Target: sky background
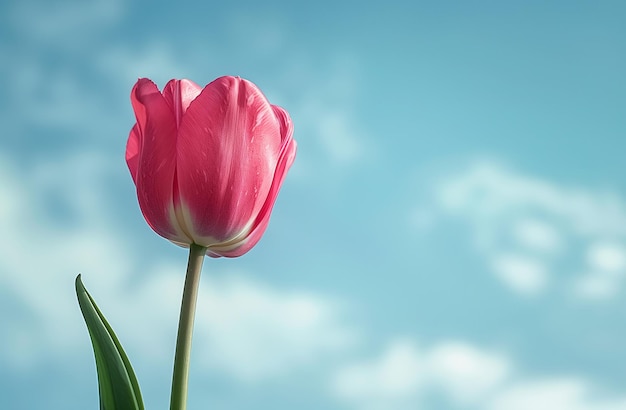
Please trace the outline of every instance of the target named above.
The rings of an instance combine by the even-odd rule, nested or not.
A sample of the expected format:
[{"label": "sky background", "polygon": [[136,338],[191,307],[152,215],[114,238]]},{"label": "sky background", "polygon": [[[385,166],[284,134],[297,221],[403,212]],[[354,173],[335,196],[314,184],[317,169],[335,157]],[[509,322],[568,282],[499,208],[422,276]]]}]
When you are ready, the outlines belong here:
[{"label": "sky background", "polygon": [[273,103],[286,108],[292,116],[299,153],[277,200],[268,230],[258,245],[242,258],[205,260],[192,356],[189,409],[426,410],[626,410],[626,129],[626,3],[619,1],[314,1],[163,2],[116,0],[19,0],[0,4],[0,409],[97,409],[97,380],[90,342],[74,293],[74,278],[78,273],[119,336],[136,370],[147,409],[168,409],[175,334],[187,252],[156,235],[143,220],[124,158],[126,140],[134,119],[128,95],[138,77],[149,77],[161,87],[171,78],[188,78],[203,85],[222,75],[238,75],[256,83]]}]

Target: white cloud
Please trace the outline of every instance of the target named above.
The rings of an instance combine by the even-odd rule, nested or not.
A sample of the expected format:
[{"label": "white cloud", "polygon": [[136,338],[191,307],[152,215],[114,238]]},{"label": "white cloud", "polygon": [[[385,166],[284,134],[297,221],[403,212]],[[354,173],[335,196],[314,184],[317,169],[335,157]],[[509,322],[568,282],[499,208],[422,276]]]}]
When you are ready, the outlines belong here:
[{"label": "white cloud", "polygon": [[536,259],[521,255],[501,253],[492,257],[492,268],[497,276],[518,293],[526,295],[534,295],[540,293],[547,286],[548,274],[545,267],[542,262]]},{"label": "white cloud", "polygon": [[337,303],[306,292],[276,290],[247,277],[231,273],[218,278],[205,276],[199,299],[196,334],[197,342],[205,347],[199,354],[206,364],[224,371],[245,382],[257,382],[267,378],[287,375],[297,368],[313,365],[323,357],[351,346],[356,340],[356,334],[341,323],[341,310]]},{"label": "white cloud", "polygon": [[[296,65],[292,65],[287,74],[301,90],[293,105],[292,114],[298,125],[297,129],[304,138],[311,137],[330,164],[341,166],[356,164],[374,155],[373,143],[367,132],[359,124],[355,110],[358,97],[360,71],[358,61],[347,52],[342,55],[330,58],[325,67],[318,61],[315,66],[317,70],[311,71],[310,63]],[[311,172],[319,173],[319,165],[310,164]],[[302,84],[307,85],[302,89]]]},{"label": "white cloud", "polygon": [[[477,161],[459,173],[449,175],[438,182],[435,191],[436,205],[444,215],[452,216],[466,220],[471,229],[476,249],[483,256],[495,275],[513,290],[523,295],[544,293],[552,281],[574,289],[576,295],[586,295],[586,299],[603,299],[619,293],[621,281],[604,277],[609,271],[620,277],[626,270],[626,202],[616,194],[577,187],[562,186],[537,177],[528,176],[489,161]],[[586,259],[578,252],[579,247],[588,248]],[[575,272],[585,273],[582,277]]]},{"label": "white cloud", "polygon": [[535,218],[524,218],[515,222],[513,228],[515,237],[519,242],[521,246],[529,248],[531,250],[553,254],[559,251],[563,245],[563,241],[561,235],[553,225]]},{"label": "white cloud", "polygon": [[593,243],[589,248],[587,255],[587,260],[591,269],[604,271],[607,272],[622,272],[626,266],[626,250],[623,246],[613,243],[600,242],[598,243]]},{"label": "white cloud", "polygon": [[334,387],[339,395],[347,399],[362,398],[366,395],[376,398],[399,397],[404,398],[411,397],[421,385],[421,375],[424,371],[421,355],[413,342],[409,340],[396,340],[391,343],[381,357],[370,362],[364,362],[350,365],[343,368],[337,374]]},{"label": "white cloud", "polygon": [[594,301],[598,301],[610,299],[616,295],[621,285],[619,278],[613,275],[602,272],[595,272],[583,275],[577,278],[576,279],[572,286],[574,293],[578,296],[584,299]]},{"label": "white cloud", "polygon": [[399,339],[391,341],[380,357],[347,365],[339,369],[332,381],[332,392],[341,400],[359,409],[386,409],[390,410],[420,408],[425,398],[434,393],[442,394],[458,404],[467,405],[480,402],[509,377],[509,360],[500,354],[482,350],[463,342],[458,341],[442,342],[429,349],[420,349],[412,339]]},{"label": "white cloud", "polygon": [[585,260],[586,264],[583,269],[585,273],[576,279],[572,287],[576,295],[587,300],[605,300],[616,296],[623,283],[626,272],[626,252],[623,245],[612,241],[597,241],[589,244],[586,254]]},{"label": "white cloud", "polygon": [[429,372],[433,381],[455,401],[463,404],[476,402],[485,397],[508,378],[510,371],[510,363],[505,357],[499,354],[480,350],[466,343],[456,342],[439,343],[429,354]]},{"label": "white cloud", "polygon": [[444,179],[438,189],[437,195],[445,209],[457,214],[493,221],[501,217],[509,216],[516,211],[538,212],[566,223],[568,228],[581,235],[626,235],[626,206],[623,200],[614,194],[595,192],[578,188],[563,187],[538,178],[528,177],[491,162],[476,162],[461,173]]},{"label": "white cloud", "polygon": [[487,219],[494,219],[520,209],[543,211],[550,216],[557,216],[566,222],[571,229],[580,234],[626,234],[626,206],[621,198],[613,194],[595,192],[578,188],[562,187],[541,179],[526,176],[490,162],[478,162],[471,165],[470,169],[444,180],[438,192],[443,205],[451,211],[462,214],[475,213]]},{"label": "white cloud", "polygon": [[403,408],[411,408],[411,403],[415,401],[422,387],[423,382],[424,366],[422,355],[415,344],[409,340],[396,340],[390,344],[380,358],[348,365],[339,369],[334,377],[332,387],[334,394],[344,401],[355,404],[357,408],[367,410],[381,409],[395,410]]},{"label": "white cloud", "polygon": [[[462,341],[452,341],[436,343],[430,349],[418,348],[412,339],[399,339],[390,342],[380,356],[340,367],[332,380],[331,388],[334,396],[349,408],[361,410],[400,410],[434,408],[449,405],[453,408],[473,408],[491,410],[532,410],[536,409],[565,410],[616,410],[626,408],[626,397],[604,392],[590,380],[574,376],[552,376],[524,374],[509,357],[495,350],[486,350]],[[429,407],[432,398],[440,398],[436,407]]]},{"label": "white cloud", "polygon": [[562,410],[621,410],[626,408],[626,397],[606,399],[594,394],[589,383],[581,379],[573,378],[546,378],[521,382],[504,390],[494,397],[486,408],[490,410],[520,410],[539,409]]}]

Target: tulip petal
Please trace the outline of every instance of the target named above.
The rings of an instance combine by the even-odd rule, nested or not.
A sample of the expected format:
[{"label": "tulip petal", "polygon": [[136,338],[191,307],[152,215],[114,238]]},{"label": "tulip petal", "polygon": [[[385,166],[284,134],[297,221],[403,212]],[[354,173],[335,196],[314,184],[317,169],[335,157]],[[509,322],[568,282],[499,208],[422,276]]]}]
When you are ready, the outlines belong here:
[{"label": "tulip petal", "polygon": [[126,158],[129,168],[134,175],[140,207],[147,222],[158,234],[170,240],[185,243],[192,243],[179,226],[174,213],[173,191],[176,166],[176,124],[173,112],[161,93],[153,82],[147,79],[139,79],[131,93],[131,100],[137,119],[137,123],[131,132],[127,146]]},{"label": "tulip petal", "polygon": [[185,79],[179,80],[173,79],[167,83],[163,91],[163,96],[175,115],[177,127],[180,125],[183,115],[192,101],[199,95],[202,90],[202,88],[193,81]]},{"label": "tulip petal", "polygon": [[131,130],[127,144],[125,158],[134,183],[137,184],[137,173],[139,160],[139,156],[141,143],[141,136],[138,124],[135,124]]},{"label": "tulip petal", "polygon": [[206,86],[198,96],[191,102],[183,116],[178,132],[177,155],[177,176],[181,207],[186,226],[194,231],[189,233],[197,244],[209,246],[224,242],[248,233],[265,202],[272,187],[272,177],[275,173],[281,149],[281,124],[268,101],[258,88],[250,82],[237,77],[221,77]]},{"label": "tulip petal", "polygon": [[257,244],[268,226],[271,213],[280,189],[288,171],[295,159],[297,147],[296,141],[292,139],[293,131],[293,125],[286,111],[276,105],[272,107],[281,122],[281,134],[283,137],[283,144],[271,188],[263,205],[248,235],[242,240],[237,243],[220,245],[209,248],[207,252],[208,255],[214,257],[222,256],[227,257],[238,257],[246,253]]}]

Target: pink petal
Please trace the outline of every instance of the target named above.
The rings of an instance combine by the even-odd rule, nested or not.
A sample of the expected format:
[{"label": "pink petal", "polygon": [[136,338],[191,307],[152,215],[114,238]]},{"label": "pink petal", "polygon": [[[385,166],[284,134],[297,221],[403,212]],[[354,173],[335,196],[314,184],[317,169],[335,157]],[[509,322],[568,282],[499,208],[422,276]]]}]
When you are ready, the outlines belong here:
[{"label": "pink petal", "polygon": [[178,134],[177,157],[178,183],[181,205],[184,209],[185,225],[194,229],[190,234],[196,242],[205,246],[229,240],[251,228],[265,202],[272,187],[272,181],[281,151],[281,123],[274,113],[272,107],[258,88],[250,82],[236,77],[221,77],[206,86],[202,91],[189,105],[182,119]]},{"label": "pink petal", "polygon": [[215,257],[219,256],[230,257],[237,257],[246,253],[257,244],[265,231],[269,223],[271,212],[285,177],[295,158],[297,146],[296,141],[292,139],[293,129],[292,123],[286,111],[279,107],[273,106],[274,111],[281,122],[281,135],[283,135],[283,144],[271,187],[266,200],[258,215],[250,232],[242,241],[227,247],[214,247],[209,249],[207,255]]},{"label": "pink petal", "polygon": [[179,126],[182,120],[183,115],[192,101],[199,95],[203,88],[192,81],[184,79],[182,80],[177,80],[173,79],[168,82],[163,91],[163,95],[165,99],[175,115],[177,127]]},{"label": "pink petal", "polygon": [[138,124],[135,124],[131,130],[127,143],[125,157],[132,178],[134,183],[137,184],[137,174],[139,159],[139,154],[141,143],[141,136]]},{"label": "pink petal", "polygon": [[147,222],[158,234],[173,241],[184,243],[191,243],[190,239],[184,235],[173,214],[174,209],[173,202],[174,179],[176,162],[176,138],[177,132],[174,114],[155,84],[147,79],[139,79],[131,94],[131,100],[137,119],[137,123],[130,134],[126,155],[129,168],[134,175],[140,207]]}]

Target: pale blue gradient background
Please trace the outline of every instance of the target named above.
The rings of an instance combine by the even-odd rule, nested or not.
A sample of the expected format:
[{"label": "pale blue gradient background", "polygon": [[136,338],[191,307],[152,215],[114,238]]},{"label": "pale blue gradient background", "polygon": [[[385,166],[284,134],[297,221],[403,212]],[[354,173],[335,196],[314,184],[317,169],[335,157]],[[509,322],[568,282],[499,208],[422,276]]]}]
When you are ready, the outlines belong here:
[{"label": "pale blue gradient background", "polygon": [[285,107],[292,115],[299,152],[277,201],[270,226],[259,245],[241,259],[205,261],[192,364],[189,409],[304,409],[407,410],[411,409],[566,410],[626,409],[626,166],[626,3],[620,1],[258,2],[132,2],[123,0],[47,1],[5,1],[0,7],[0,373],[0,409],[94,409],[98,407],[94,358],[72,289],[78,272],[114,327],[134,364],[148,409],[167,409],[178,307],[187,253],[154,234],[142,219],[123,157],[127,135],[134,121],[128,93],[138,77],[150,77],[161,87],[171,78],[189,78],[202,84],[227,73],[255,81],[273,103]]}]

